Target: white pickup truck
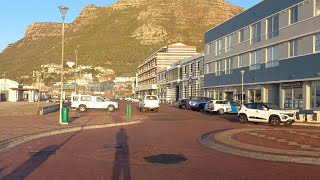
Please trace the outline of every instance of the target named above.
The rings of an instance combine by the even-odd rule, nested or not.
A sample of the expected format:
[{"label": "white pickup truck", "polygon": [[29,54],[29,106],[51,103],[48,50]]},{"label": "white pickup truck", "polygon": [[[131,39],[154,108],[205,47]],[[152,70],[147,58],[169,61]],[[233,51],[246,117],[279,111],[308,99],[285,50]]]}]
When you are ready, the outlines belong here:
[{"label": "white pickup truck", "polygon": [[72,95],[71,100],[71,107],[74,108],[78,109],[81,113],[82,112],[86,111],[86,109],[106,109],[110,112],[112,112],[119,108],[119,106],[117,102],[110,101],[106,101],[106,100],[99,96],[83,95]]},{"label": "white pickup truck", "polygon": [[141,111],[150,110],[158,112],[159,110],[159,101],[158,96],[154,95],[146,95],[143,100],[140,100],[139,103],[139,110]]}]

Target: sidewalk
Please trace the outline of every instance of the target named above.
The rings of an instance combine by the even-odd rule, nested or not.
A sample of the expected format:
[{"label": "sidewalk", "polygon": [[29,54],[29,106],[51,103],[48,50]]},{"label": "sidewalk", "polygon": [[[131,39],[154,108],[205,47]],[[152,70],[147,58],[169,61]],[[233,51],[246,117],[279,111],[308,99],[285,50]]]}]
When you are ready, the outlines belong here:
[{"label": "sidewalk", "polygon": [[80,114],[74,110],[70,110],[69,117],[70,120],[68,125],[59,125],[59,112],[52,113],[42,116],[35,115],[33,116],[28,116],[6,117],[0,117],[0,142],[9,139],[25,135],[33,134],[48,131],[68,128],[75,127],[79,127],[87,125],[97,125],[115,123],[120,122],[124,122],[128,121],[124,118],[120,117],[123,113],[122,111],[118,111],[114,112],[109,115],[106,111],[91,111],[84,113]]}]

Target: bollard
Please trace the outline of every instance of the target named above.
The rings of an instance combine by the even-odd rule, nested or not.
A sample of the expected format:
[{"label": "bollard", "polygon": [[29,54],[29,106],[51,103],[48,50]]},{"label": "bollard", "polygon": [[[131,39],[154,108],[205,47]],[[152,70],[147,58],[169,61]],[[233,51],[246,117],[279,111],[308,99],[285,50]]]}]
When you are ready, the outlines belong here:
[{"label": "bollard", "polygon": [[128,104],[127,103],[126,110],[126,117],[130,119],[132,118],[132,106]]},{"label": "bollard", "polygon": [[63,107],[61,110],[62,120],[61,124],[68,124],[69,122],[69,111],[68,107]]},{"label": "bollard", "polygon": [[131,119],[132,117],[132,106],[130,104],[128,107],[128,118]]}]

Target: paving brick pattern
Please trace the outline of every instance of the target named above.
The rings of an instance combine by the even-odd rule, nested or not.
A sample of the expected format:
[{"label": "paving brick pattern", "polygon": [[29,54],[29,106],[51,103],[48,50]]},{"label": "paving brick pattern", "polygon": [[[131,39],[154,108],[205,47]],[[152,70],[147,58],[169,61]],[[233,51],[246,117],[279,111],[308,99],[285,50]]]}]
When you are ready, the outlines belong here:
[{"label": "paving brick pattern", "polygon": [[295,130],[285,129],[279,129],[267,128],[263,129],[251,128],[244,128],[242,129],[237,129],[229,130],[214,134],[211,138],[212,141],[216,141],[230,147],[255,152],[259,152],[271,154],[289,155],[300,156],[311,156],[320,157],[320,144],[319,140],[320,136],[320,130],[293,129]]}]

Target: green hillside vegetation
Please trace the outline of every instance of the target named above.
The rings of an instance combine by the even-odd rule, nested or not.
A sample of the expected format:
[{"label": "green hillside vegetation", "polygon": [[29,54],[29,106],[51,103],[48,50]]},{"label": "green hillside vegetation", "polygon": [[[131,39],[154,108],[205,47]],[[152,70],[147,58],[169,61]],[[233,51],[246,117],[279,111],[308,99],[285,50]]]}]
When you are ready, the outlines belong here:
[{"label": "green hillside vegetation", "polygon": [[[189,45],[196,45],[199,52],[203,51],[203,33],[209,29],[215,24],[220,23],[238,13],[243,9],[223,1],[224,5],[220,5],[221,0],[212,1],[204,0],[208,3],[195,3],[196,1],[187,0],[174,2],[168,0],[166,1],[155,0],[151,2],[147,1],[145,5],[134,6],[123,9],[117,9],[110,7],[96,7],[95,14],[97,17],[82,25],[80,29],[76,31],[71,26],[79,22],[75,22],[66,28],[65,37],[65,61],[75,60],[74,50],[78,49],[78,64],[84,65],[101,66],[115,70],[117,76],[134,76],[138,66],[146,58],[163,46],[179,42]],[[40,70],[40,65],[50,63],[61,64],[61,36],[45,36],[34,41],[30,36],[26,35],[24,38],[17,42],[0,54],[0,72],[6,72],[10,78],[14,79],[19,81],[21,76],[31,74],[35,70]],[[167,36],[158,42],[144,45],[139,39],[132,37],[134,31],[145,24],[152,26],[160,26],[166,28]],[[138,20],[140,13],[147,10],[155,7],[157,14],[155,19]],[[209,13],[213,14],[209,21],[207,17]],[[81,23],[84,19],[78,19]],[[216,19],[212,16],[216,14]]]}]

